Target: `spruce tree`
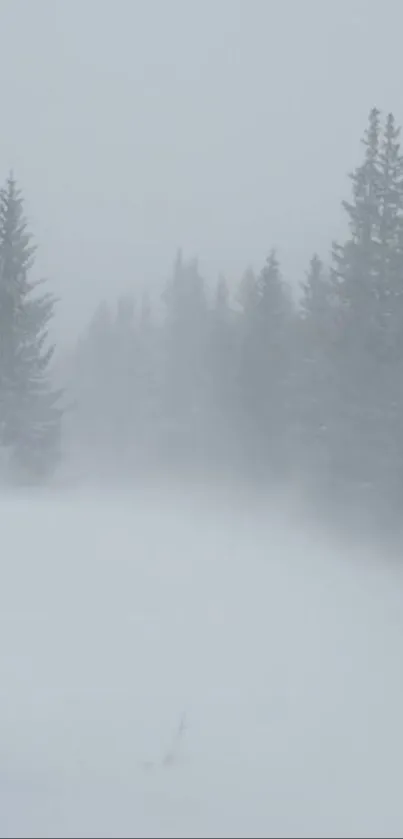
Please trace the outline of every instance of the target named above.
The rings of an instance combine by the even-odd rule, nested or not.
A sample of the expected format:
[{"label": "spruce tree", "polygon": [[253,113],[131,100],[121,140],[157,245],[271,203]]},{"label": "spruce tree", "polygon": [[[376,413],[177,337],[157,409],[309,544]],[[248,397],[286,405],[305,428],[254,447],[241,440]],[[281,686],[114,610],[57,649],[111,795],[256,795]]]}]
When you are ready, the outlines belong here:
[{"label": "spruce tree", "polygon": [[350,235],[343,245],[334,245],[332,283],[338,306],[339,333],[334,355],[334,367],[338,396],[337,416],[338,428],[334,436],[333,463],[342,485],[348,482],[361,494],[365,491],[377,497],[380,487],[385,488],[394,472],[393,462],[396,458],[396,435],[391,431],[396,424],[397,378],[391,367],[403,325],[401,300],[403,272],[402,249],[402,162],[399,149],[398,134],[392,115],[388,117],[385,130],[381,130],[379,112],[374,108],[370,114],[368,127],[363,140],[365,150],[364,159],[352,175],[353,193],[352,201],[343,204],[349,219]]},{"label": "spruce tree", "polygon": [[378,332],[377,350],[383,358],[392,361],[401,359],[403,355],[403,187],[403,157],[400,150],[400,129],[396,125],[393,115],[388,114],[379,156],[379,190],[380,212],[379,249],[379,266],[376,290],[378,298],[378,316],[377,320]]},{"label": "spruce tree", "polygon": [[262,476],[273,470],[283,469],[285,464],[290,412],[290,383],[292,344],[290,340],[290,329],[293,319],[293,308],[291,299],[282,277],[276,253],[273,249],[255,283],[248,286],[241,322],[240,370],[239,375],[241,417],[243,417],[245,450],[251,469]]},{"label": "spruce tree", "polygon": [[28,230],[24,212],[23,199],[12,173],[0,191],[0,438],[4,459],[14,479],[29,481],[43,481],[56,467],[60,453],[61,412],[59,405],[61,393],[52,388],[50,368],[55,346],[48,343],[49,327],[54,314],[56,299],[50,292],[39,293],[43,282],[30,279],[35,250]]},{"label": "spruce tree", "polygon": [[151,302],[148,294],[144,292],[141,297],[139,314],[136,324],[132,370],[132,379],[134,418],[133,428],[134,436],[134,448],[136,455],[137,464],[145,467],[146,463],[151,463],[157,455],[156,446],[158,433],[159,413],[159,391],[160,383],[158,378],[159,368],[158,362],[159,340],[159,333],[153,315]]},{"label": "spruce tree", "polygon": [[301,286],[302,294],[300,304],[300,309],[304,320],[309,323],[309,327],[321,331],[326,328],[332,308],[332,288],[323,263],[319,256],[315,253],[310,261],[309,268],[306,275],[306,279]]},{"label": "spruce tree", "polygon": [[134,300],[129,296],[119,296],[114,307],[104,301],[98,306],[79,345],[76,358],[77,373],[76,382],[79,387],[76,417],[76,432],[88,454],[103,467],[109,466],[113,461],[117,466],[118,460],[126,456],[134,434],[134,408],[135,392],[134,383],[135,345]]},{"label": "spruce tree", "polygon": [[250,311],[252,310],[256,303],[257,299],[257,279],[253,270],[249,267],[244,273],[240,282],[237,295],[237,301],[244,316]]},{"label": "spruce tree", "polygon": [[389,505],[400,504],[403,492],[403,472],[400,466],[403,456],[403,439],[401,430],[403,413],[403,393],[401,383],[403,379],[403,159],[400,146],[400,129],[396,125],[393,115],[388,113],[379,156],[380,182],[380,226],[379,241],[380,247],[378,281],[377,285],[378,307],[373,350],[376,354],[379,369],[378,402],[378,440],[377,477],[379,488],[383,495],[389,498]]},{"label": "spruce tree", "polygon": [[204,431],[206,396],[206,346],[208,331],[208,311],[204,281],[200,274],[197,259],[185,261],[179,251],[174,265],[174,269],[163,294],[165,313],[162,335],[161,356],[161,422],[163,455],[167,455],[174,469],[181,464],[189,466],[198,459]]},{"label": "spruce tree", "polygon": [[231,307],[228,285],[224,278],[220,277],[216,285],[212,309],[210,313],[210,325],[207,350],[207,380],[208,400],[207,421],[208,441],[214,464],[232,468],[232,462],[235,458],[236,434],[236,412],[235,388],[236,352],[237,348],[236,339],[236,316]]},{"label": "spruce tree", "polygon": [[309,480],[315,483],[326,478],[329,465],[329,441],[335,413],[332,353],[337,332],[337,313],[332,286],[327,270],[318,255],[314,254],[310,262],[305,281],[301,284],[300,315],[297,325],[297,351],[295,363],[297,368],[296,411],[299,421],[299,466],[307,469]]},{"label": "spruce tree", "polygon": [[356,344],[365,339],[364,332],[372,323],[375,299],[374,290],[374,282],[379,263],[380,193],[379,159],[381,134],[379,110],[373,108],[369,117],[369,124],[362,141],[365,149],[364,160],[350,176],[352,183],[352,202],[343,201],[343,206],[348,216],[350,235],[347,241],[342,245],[334,242],[332,252],[332,276],[333,284],[344,314],[344,345],[346,349],[352,344]]},{"label": "spruce tree", "polygon": [[100,461],[101,454],[105,455],[110,445],[110,435],[115,431],[111,418],[113,407],[113,400],[109,397],[114,374],[114,356],[115,352],[113,311],[106,301],[102,301],[97,307],[85,331],[78,340],[73,359],[72,394],[74,409],[68,419],[67,426],[72,448],[76,451],[81,468]]}]

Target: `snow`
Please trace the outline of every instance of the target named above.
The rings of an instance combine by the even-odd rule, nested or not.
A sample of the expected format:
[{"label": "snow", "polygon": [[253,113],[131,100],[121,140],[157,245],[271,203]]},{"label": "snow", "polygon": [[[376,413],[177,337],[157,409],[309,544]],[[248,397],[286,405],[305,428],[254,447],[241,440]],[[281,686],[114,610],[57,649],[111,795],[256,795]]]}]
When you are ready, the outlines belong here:
[{"label": "snow", "polygon": [[311,525],[294,511],[275,511],[270,507],[238,506],[193,494],[79,493],[1,498],[0,783],[0,836],[267,837],[402,836],[401,786],[403,755],[403,582],[401,569],[365,548],[348,547]]}]

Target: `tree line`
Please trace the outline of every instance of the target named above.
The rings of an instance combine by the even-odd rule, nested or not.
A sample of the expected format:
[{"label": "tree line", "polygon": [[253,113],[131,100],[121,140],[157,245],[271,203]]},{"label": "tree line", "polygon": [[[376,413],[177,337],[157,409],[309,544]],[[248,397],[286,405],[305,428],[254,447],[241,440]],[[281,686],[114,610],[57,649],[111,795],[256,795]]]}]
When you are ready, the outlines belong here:
[{"label": "tree line", "polygon": [[363,158],[350,176],[351,196],[343,204],[348,226],[344,242],[333,242],[328,259],[313,255],[297,294],[285,283],[276,249],[271,250],[259,273],[248,269],[237,286],[220,277],[214,289],[209,288],[200,273],[197,260],[186,260],[179,251],[170,277],[160,298],[120,296],[114,305],[102,303],[75,347],[66,384],[69,408],[63,420],[60,405],[61,393],[50,386],[51,347],[45,350],[48,324],[53,315],[55,299],[27,279],[33,255],[23,216],[21,198],[11,177],[1,194],[0,217],[0,445],[15,465],[39,481],[52,472],[62,449],[85,471],[96,469],[124,474],[140,480],[156,472],[179,475],[204,473],[269,486],[296,480],[318,492],[398,509],[403,496],[403,158],[400,148],[400,131],[391,113],[384,120],[374,107],[363,137]]}]

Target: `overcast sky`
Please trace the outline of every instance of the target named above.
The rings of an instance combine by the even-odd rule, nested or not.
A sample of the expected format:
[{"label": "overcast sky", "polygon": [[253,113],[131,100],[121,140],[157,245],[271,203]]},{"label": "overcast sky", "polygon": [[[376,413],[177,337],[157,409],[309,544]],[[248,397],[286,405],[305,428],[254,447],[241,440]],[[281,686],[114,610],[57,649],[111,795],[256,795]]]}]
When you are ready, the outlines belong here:
[{"label": "overcast sky", "polygon": [[358,161],[359,140],[373,104],[403,120],[403,5],[394,0],[259,0],[0,0],[0,172],[4,178],[11,166],[24,189],[31,223],[39,244],[38,269],[48,275],[64,299],[58,311],[63,332],[81,325],[99,298],[141,283],[160,283],[168,273],[179,244],[188,255],[199,254],[201,266],[211,280],[221,271],[230,278],[237,277],[250,262],[258,269],[270,247],[277,245],[287,279],[297,283],[314,248],[326,258],[331,238],[342,230],[341,198],[348,195],[347,171]]}]

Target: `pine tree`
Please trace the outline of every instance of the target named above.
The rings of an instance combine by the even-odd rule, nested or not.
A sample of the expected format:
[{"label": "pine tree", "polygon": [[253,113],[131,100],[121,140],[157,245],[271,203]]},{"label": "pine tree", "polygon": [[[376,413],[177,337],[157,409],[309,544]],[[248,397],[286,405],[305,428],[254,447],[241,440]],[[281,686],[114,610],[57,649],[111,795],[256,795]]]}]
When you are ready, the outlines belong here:
[{"label": "pine tree", "polygon": [[50,292],[39,294],[40,283],[29,278],[35,252],[24,214],[23,200],[12,173],[0,193],[0,440],[2,449],[14,477],[26,481],[44,480],[56,467],[60,453],[61,409],[58,405],[62,393],[51,388],[50,366],[54,352],[54,346],[48,344],[49,326],[54,314],[56,299]]},{"label": "pine tree", "polygon": [[210,318],[209,338],[207,348],[207,376],[208,398],[207,423],[208,441],[214,465],[220,465],[231,469],[235,457],[236,435],[235,396],[236,392],[235,377],[236,365],[236,316],[231,307],[228,285],[224,278],[220,277],[217,283]]},{"label": "pine tree", "polygon": [[388,114],[379,156],[380,182],[380,262],[377,288],[378,306],[374,347],[378,363],[379,375],[377,415],[378,435],[377,479],[383,496],[388,497],[390,506],[397,503],[400,507],[403,490],[403,474],[400,466],[403,456],[402,420],[403,414],[403,393],[401,383],[403,379],[403,158],[400,147],[400,129],[396,125],[393,115]]},{"label": "pine tree", "polygon": [[354,342],[364,339],[364,332],[372,323],[375,298],[374,291],[374,282],[379,263],[380,193],[379,159],[380,149],[380,112],[375,107],[370,113],[369,124],[362,141],[365,148],[364,161],[350,176],[352,182],[353,202],[343,201],[343,207],[348,215],[350,232],[350,238],[342,245],[334,242],[332,252],[332,280],[344,313],[344,345],[346,349]]},{"label": "pine tree", "polygon": [[388,114],[379,156],[379,189],[380,211],[379,250],[379,267],[376,291],[378,298],[378,315],[377,322],[379,338],[377,348],[382,357],[390,360],[402,358],[403,352],[403,180],[403,157],[400,151],[400,129],[396,126],[393,114]]},{"label": "pine tree", "polygon": [[156,447],[158,432],[159,413],[160,383],[158,378],[159,368],[158,362],[159,340],[159,334],[153,316],[151,302],[148,294],[144,292],[141,298],[139,316],[136,325],[133,364],[133,375],[132,386],[134,393],[134,442],[137,464],[141,463],[143,467],[154,460],[157,454]]},{"label": "pine tree", "polygon": [[397,383],[390,364],[395,355],[403,324],[401,303],[403,270],[402,251],[402,163],[399,150],[398,133],[392,116],[388,116],[385,132],[381,132],[379,112],[374,108],[370,114],[369,125],[364,138],[365,154],[363,162],[352,175],[353,201],[343,203],[349,219],[350,236],[342,246],[336,244],[333,249],[333,288],[338,305],[339,334],[334,359],[338,396],[337,418],[338,426],[333,443],[334,472],[339,472],[339,480],[343,485],[347,481],[361,493],[369,491],[373,494],[390,482],[396,451],[392,428],[396,421],[393,392]]},{"label": "pine tree", "polygon": [[252,268],[248,268],[243,275],[240,282],[237,295],[237,301],[244,315],[253,309],[257,300],[257,278]]},{"label": "pine tree", "polygon": [[173,274],[168,283],[163,296],[165,307],[164,334],[164,343],[162,355],[163,370],[162,377],[162,412],[170,441],[169,446],[174,457],[191,457],[198,446],[202,432],[206,394],[206,346],[208,330],[208,310],[204,282],[199,272],[197,260],[184,261],[179,251],[175,264]]},{"label": "pine tree", "polygon": [[86,330],[78,340],[73,360],[72,393],[74,410],[67,420],[72,451],[77,454],[81,467],[85,464],[85,468],[99,462],[110,446],[110,437],[114,433],[113,412],[113,400],[111,396],[111,384],[114,380],[114,356],[115,352],[114,329],[114,317],[110,305],[104,300],[97,307]]},{"label": "pine tree", "polygon": [[302,294],[300,302],[300,317],[297,326],[297,348],[296,361],[297,371],[296,406],[295,410],[299,420],[299,465],[307,470],[310,481],[315,483],[326,477],[329,465],[329,437],[333,424],[335,409],[332,355],[337,334],[337,314],[332,285],[327,271],[318,255],[314,254],[310,262],[305,282],[302,283]]},{"label": "pine tree", "polygon": [[271,337],[273,337],[273,331],[283,335],[283,325],[289,319],[291,312],[291,303],[280,270],[279,262],[275,250],[272,249],[266,261],[266,263],[259,275],[257,281],[257,303],[255,311],[257,316],[266,324],[270,321],[271,329]]},{"label": "pine tree", "polygon": [[291,361],[292,347],[290,341],[290,329],[293,318],[293,305],[286,286],[282,278],[276,254],[273,249],[255,283],[249,285],[240,326],[241,334],[239,384],[240,388],[240,409],[243,422],[247,458],[253,471],[257,470],[262,474],[283,468],[286,455],[288,430]]},{"label": "pine tree", "polygon": [[317,329],[322,330],[325,326],[332,308],[331,298],[332,296],[332,288],[328,277],[325,272],[324,264],[317,254],[315,253],[311,259],[305,282],[302,283],[302,295],[300,303],[300,307],[303,319],[307,321],[312,328],[314,324]]},{"label": "pine tree", "polygon": [[353,187],[353,202],[344,201],[343,206],[349,216],[350,237],[342,246],[335,244],[333,250],[333,281],[344,315],[344,340],[346,348],[353,344],[382,358],[391,348],[391,341],[397,337],[393,324],[398,314],[399,325],[401,317],[399,310],[402,297],[403,233],[403,158],[400,153],[399,130],[391,113],[387,117],[385,129],[381,131],[379,111],[374,109],[370,112],[369,125],[364,137],[365,157],[363,162],[351,176]]}]

